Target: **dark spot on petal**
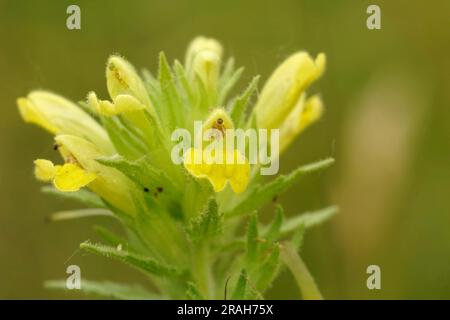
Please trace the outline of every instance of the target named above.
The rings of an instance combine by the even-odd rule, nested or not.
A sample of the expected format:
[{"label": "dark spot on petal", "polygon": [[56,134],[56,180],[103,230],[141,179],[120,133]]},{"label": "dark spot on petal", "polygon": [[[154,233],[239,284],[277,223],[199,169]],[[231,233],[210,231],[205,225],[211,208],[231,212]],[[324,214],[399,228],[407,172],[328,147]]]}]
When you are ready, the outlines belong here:
[{"label": "dark spot on petal", "polygon": [[157,192],[161,193],[162,191],[163,193],[163,187],[158,187],[156,188]]},{"label": "dark spot on petal", "polygon": [[144,192],[148,193],[149,191],[150,190],[146,187],[143,188]]}]

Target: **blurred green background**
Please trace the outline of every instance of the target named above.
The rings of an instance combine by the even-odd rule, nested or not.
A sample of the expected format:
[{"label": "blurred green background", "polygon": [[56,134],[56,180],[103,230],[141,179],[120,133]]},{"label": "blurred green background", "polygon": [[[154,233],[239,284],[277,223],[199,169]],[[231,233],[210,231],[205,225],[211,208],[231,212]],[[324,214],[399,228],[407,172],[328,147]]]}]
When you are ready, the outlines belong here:
[{"label": "blurred green background", "polygon": [[[37,157],[57,159],[52,148],[52,138],[37,127],[24,124],[18,114],[14,99],[36,88],[50,89],[76,101],[83,99],[88,91],[93,90],[106,97],[104,73],[105,61],[110,53],[120,53],[140,68],[146,67],[155,70],[158,52],[163,49],[170,59],[183,58],[186,45],[196,34],[214,37],[223,42],[227,55],[235,55],[238,65],[247,66],[240,89],[256,74],[261,74],[264,81],[283,59],[296,50],[304,49],[314,54],[324,51],[328,58],[328,67],[325,75],[309,92],[321,92],[327,110],[322,120],[308,130],[282,158],[281,171],[288,172],[297,165],[329,156],[337,158],[336,166],[326,172],[306,178],[279,200],[291,214],[320,208],[334,202],[342,208],[340,214],[333,220],[307,234],[303,255],[325,297],[347,299],[450,298],[450,62],[449,1],[331,1],[327,0],[227,1],[10,1],[0,0],[0,102],[0,298],[67,298],[80,297],[45,290],[42,285],[45,279],[64,278],[67,264],[78,264],[81,268],[83,278],[137,282],[144,281],[140,274],[117,263],[79,252],[78,244],[87,239],[96,240],[91,225],[112,223],[100,218],[46,224],[45,218],[50,212],[78,206],[39,193],[40,184],[32,176],[32,161]],[[267,298],[297,298],[297,290],[289,274],[285,271]],[[382,12],[382,29],[374,31],[366,29],[366,8],[371,3],[380,5]],[[380,265],[382,274],[382,290],[369,291],[366,286],[366,267],[372,264]],[[81,6],[81,30],[68,31],[66,27],[66,8],[70,3]]]}]

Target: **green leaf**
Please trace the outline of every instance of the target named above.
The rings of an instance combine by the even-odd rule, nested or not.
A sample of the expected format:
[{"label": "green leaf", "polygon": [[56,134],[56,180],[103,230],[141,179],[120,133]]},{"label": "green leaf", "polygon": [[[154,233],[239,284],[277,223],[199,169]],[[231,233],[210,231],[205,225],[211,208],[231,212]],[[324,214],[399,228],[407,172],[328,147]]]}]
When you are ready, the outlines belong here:
[{"label": "green leaf", "polygon": [[302,226],[306,229],[323,223],[333,217],[338,211],[338,206],[331,206],[312,212],[308,212],[294,217],[287,220],[283,225],[281,229],[281,235],[285,235],[295,230],[296,230]]},{"label": "green leaf", "polygon": [[231,117],[236,128],[241,127],[242,123],[244,119],[245,111],[248,105],[249,100],[256,90],[260,76],[255,76],[243,94],[238,97],[234,102],[231,108],[230,113]]},{"label": "green leaf", "polygon": [[264,238],[266,242],[262,244],[262,246],[261,250],[265,250],[269,248],[273,243],[275,240],[279,238],[280,232],[284,219],[284,211],[281,205],[277,205],[275,213],[275,217],[273,221],[264,234]]},{"label": "green leaf", "polygon": [[229,79],[224,83],[222,88],[220,88],[219,97],[219,105],[223,105],[226,98],[229,93],[234,86],[240,78],[244,70],[243,66],[242,68],[237,69]]},{"label": "green leaf", "polygon": [[[107,281],[100,282],[82,279],[81,284],[81,291],[88,295],[96,295],[101,297],[125,300],[159,300],[164,299],[164,297],[148,291],[139,285],[128,285]],[[49,280],[44,283],[45,288],[69,291],[73,291],[67,289],[65,280]]]},{"label": "green leaf", "polygon": [[118,155],[110,157],[103,157],[96,159],[99,163],[116,169],[120,171],[131,180],[137,184],[142,190],[147,189],[153,193],[161,188],[167,192],[176,192],[176,187],[164,171],[153,167],[149,162],[145,156],[135,161],[130,161]]},{"label": "green leaf", "polygon": [[186,186],[184,190],[183,189],[182,204],[183,210],[188,218],[194,218],[198,216],[202,211],[209,200],[211,196],[215,194],[212,186],[208,179],[204,178],[199,178],[195,177],[190,174],[184,169],[186,180]]},{"label": "green leaf", "polygon": [[[184,93],[188,99],[191,107],[194,102],[194,95],[193,90],[187,78],[187,76],[184,68],[181,63],[177,60],[175,60],[174,67],[175,74],[177,79],[179,82]],[[191,110],[191,108],[188,109]]]},{"label": "green leaf", "polygon": [[218,212],[218,208],[217,203],[212,196],[208,202],[201,215],[193,219],[187,229],[187,232],[192,242],[196,244],[207,241],[211,239],[215,236],[221,233],[222,224],[221,217]]},{"label": "green leaf", "polygon": [[246,263],[248,267],[248,270],[253,270],[257,262],[259,250],[258,227],[257,213],[254,213],[251,217],[247,229],[247,235],[246,244],[247,242],[246,251]]},{"label": "green leaf", "polygon": [[265,204],[270,201],[276,196],[290,187],[301,177],[306,174],[327,168],[334,163],[334,159],[329,158],[317,162],[299,167],[287,175],[281,175],[272,181],[264,185],[260,185],[253,189],[247,197],[228,212],[226,213],[225,217],[234,217],[260,209]]},{"label": "green leaf", "polygon": [[48,217],[49,221],[52,222],[67,220],[97,216],[101,216],[114,217],[114,214],[109,210],[102,208],[90,208],[86,209],[70,210],[56,212],[52,214]]},{"label": "green leaf", "polygon": [[244,299],[246,295],[247,279],[247,273],[245,269],[244,268],[241,272],[236,284],[235,288],[231,297],[231,300],[240,300]]},{"label": "green leaf", "polygon": [[172,72],[165,55],[164,52],[161,52],[159,58],[159,74],[158,76],[160,84],[160,89],[162,93],[166,103],[165,110],[159,110],[164,123],[167,127],[168,131],[171,132],[175,127],[180,126],[184,127],[184,119],[183,121],[184,112],[180,97],[176,87]]},{"label": "green leaf", "polygon": [[81,189],[75,192],[63,192],[58,190],[52,186],[45,186],[40,189],[44,193],[54,195],[64,199],[77,201],[87,206],[92,207],[99,208],[103,208],[106,206],[98,195],[85,189]]},{"label": "green leaf", "polygon": [[235,69],[235,61],[233,57],[229,57],[221,73],[218,86],[221,88],[225,85],[224,84],[228,82],[233,73]]},{"label": "green leaf", "polygon": [[280,251],[279,244],[275,244],[273,247],[271,252],[261,264],[256,277],[256,287],[260,292],[264,292],[272,283],[276,276],[279,268],[280,256]]},{"label": "green leaf", "polygon": [[178,268],[171,266],[167,265],[152,258],[143,256],[136,254],[123,250],[119,250],[116,248],[99,244],[94,244],[87,241],[80,244],[80,248],[92,253],[105,257],[114,259],[134,267],[139,270],[144,272],[159,276],[176,277],[181,277],[185,272]]},{"label": "green leaf", "polygon": [[104,128],[106,129],[111,140],[118,152],[121,154],[127,155],[127,157],[134,159],[138,158],[147,153],[147,149],[144,143],[140,140],[135,137],[132,132],[129,131],[117,117],[102,117],[102,123]]},{"label": "green leaf", "polygon": [[102,226],[94,226],[94,230],[107,244],[111,246],[116,247],[120,245],[125,245],[125,249],[128,250],[128,240],[122,237],[117,235],[106,228]]}]

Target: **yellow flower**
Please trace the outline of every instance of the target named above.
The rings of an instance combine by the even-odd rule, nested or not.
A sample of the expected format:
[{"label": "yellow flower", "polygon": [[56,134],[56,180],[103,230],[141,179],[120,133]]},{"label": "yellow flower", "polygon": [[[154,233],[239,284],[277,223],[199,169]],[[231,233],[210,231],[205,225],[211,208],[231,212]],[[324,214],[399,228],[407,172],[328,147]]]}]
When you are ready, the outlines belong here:
[{"label": "yellow flower", "polygon": [[155,113],[153,106],[151,102],[144,84],[142,80],[132,65],[124,59],[118,56],[113,55],[108,60],[106,70],[107,88],[112,101],[104,100],[99,100],[94,92],[88,93],[88,104],[98,113],[105,116],[115,116],[124,113],[135,111],[141,111],[145,109],[154,117]]},{"label": "yellow flower", "polygon": [[[225,187],[228,180],[232,189],[236,193],[242,193],[247,187],[249,181],[250,167],[245,157],[236,150],[233,151],[233,163],[226,163],[227,155],[226,150],[222,155],[220,163],[215,162],[208,153],[204,150],[189,148],[184,156],[184,166],[193,176],[201,178],[206,177],[212,184],[215,192],[221,192]],[[196,163],[196,159],[201,159],[199,163]]]},{"label": "yellow flower", "polygon": [[114,148],[105,130],[92,118],[75,104],[68,100],[58,95],[44,91],[32,91],[26,98],[22,97],[17,100],[18,107],[21,115],[25,122],[33,123],[45,129],[53,134],[69,134],[81,137],[90,141],[99,147],[105,154],[110,154],[114,153]]},{"label": "yellow flower", "polygon": [[[205,120],[201,132],[196,134],[201,134],[202,138],[206,135],[209,136],[210,143],[201,147],[204,149],[192,148],[188,149],[184,155],[184,167],[195,177],[208,178],[216,192],[222,191],[225,187],[228,180],[232,189],[236,193],[240,193],[246,190],[249,180],[250,170],[250,166],[246,158],[237,150],[228,151],[226,144],[226,131],[234,128],[233,122],[223,108],[217,108],[211,112],[210,116]],[[219,143],[217,147],[218,153],[216,153],[215,143]],[[232,155],[227,153],[232,151]]]},{"label": "yellow flower", "polygon": [[298,104],[291,112],[283,123],[280,129],[280,152],[283,152],[299,133],[303,131],[306,127],[315,122],[320,117],[323,112],[323,105],[322,101],[319,96],[316,95],[308,98],[305,102],[303,98]]},{"label": "yellow flower", "polygon": [[54,186],[60,191],[69,192],[74,192],[87,185],[96,179],[96,174],[87,172],[80,167],[79,165],[71,163],[67,163],[63,165],[54,165],[50,160],[38,159],[34,161],[35,167],[35,176],[42,181],[52,181]]},{"label": "yellow flower", "polygon": [[287,59],[277,68],[266,83],[260,95],[254,110],[256,114],[256,118],[258,127],[268,129],[281,128],[286,118],[289,114],[301,100],[305,91],[310,84],[321,76],[325,68],[326,60],[324,53],[319,54],[314,61],[307,52],[298,52]]},{"label": "yellow flower", "polygon": [[89,184],[89,188],[114,206],[127,213],[135,214],[135,206],[132,198],[131,193],[136,191],[134,184],[118,170],[100,164],[96,159],[106,156],[97,147],[88,141],[78,137],[69,135],[61,135],[54,138],[58,146],[58,150],[61,154],[66,163],[74,163],[87,172],[95,173],[96,179]]}]

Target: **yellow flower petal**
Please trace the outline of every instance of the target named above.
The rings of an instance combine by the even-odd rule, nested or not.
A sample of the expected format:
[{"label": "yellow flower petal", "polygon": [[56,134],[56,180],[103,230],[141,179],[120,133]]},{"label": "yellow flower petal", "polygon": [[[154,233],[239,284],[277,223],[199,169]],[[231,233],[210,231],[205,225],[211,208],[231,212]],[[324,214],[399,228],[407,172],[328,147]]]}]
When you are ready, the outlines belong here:
[{"label": "yellow flower petal", "polygon": [[79,166],[71,163],[67,163],[61,166],[56,166],[56,173],[53,182],[54,185],[58,190],[66,192],[71,192],[78,191],[82,187],[87,185],[96,179],[96,174],[92,173],[88,173]]},{"label": "yellow flower petal", "polygon": [[35,168],[34,172],[37,179],[43,181],[50,181],[54,178],[56,173],[56,169],[54,165],[51,161],[43,159],[38,159],[34,161],[35,167]]},{"label": "yellow flower petal", "polygon": [[106,116],[115,116],[120,114],[126,112],[141,110],[145,109],[145,106],[141,103],[134,97],[130,95],[124,95],[126,94],[116,96],[114,103],[106,100],[99,100],[94,92],[90,92],[88,95],[88,102],[91,107],[99,114]]},{"label": "yellow flower petal", "polygon": [[91,117],[74,103],[58,95],[44,91],[33,91],[25,98],[19,98],[17,102],[20,113],[25,122],[33,123],[45,129],[53,134],[69,134],[82,137],[94,143],[106,153],[110,154],[114,153],[114,148],[105,130]]},{"label": "yellow flower petal", "polygon": [[106,156],[95,145],[79,137],[68,135],[59,135],[55,139],[59,146],[58,150],[66,161],[70,162],[71,159],[75,159],[80,166],[89,172],[95,172],[98,178],[89,185],[90,189],[114,206],[126,212],[135,213],[135,206],[131,194],[135,189],[134,184],[118,170],[100,164],[96,159]]},{"label": "yellow flower petal", "polygon": [[230,183],[232,190],[236,193],[241,193],[246,190],[249,182],[250,174],[250,166],[244,156],[240,154],[236,149],[235,152],[235,162],[231,177],[230,178]]},{"label": "yellow flower petal", "polygon": [[48,131],[54,134],[58,131],[57,127],[45,118],[43,114],[39,112],[39,109],[29,99],[21,97],[23,98],[18,98],[17,102],[19,109],[19,111],[24,121],[28,123],[34,123]]},{"label": "yellow flower petal", "polygon": [[[216,163],[208,164],[205,153],[200,150],[192,148],[185,152],[184,161],[184,167],[194,176],[200,178],[206,177],[211,183],[215,192],[220,192],[225,188],[227,181],[230,181],[231,188],[236,193],[241,193],[246,189],[249,181],[249,177],[250,167],[246,159],[236,150],[234,150],[234,162],[230,164],[225,162],[226,156],[225,154],[222,163]],[[202,159],[200,163],[195,163],[193,158],[197,155],[198,157],[201,153]]]}]

